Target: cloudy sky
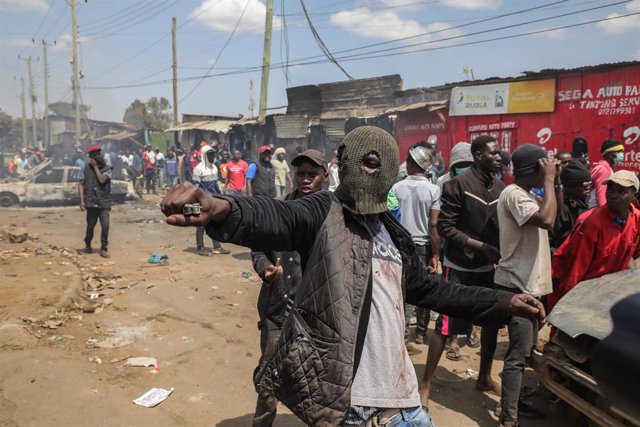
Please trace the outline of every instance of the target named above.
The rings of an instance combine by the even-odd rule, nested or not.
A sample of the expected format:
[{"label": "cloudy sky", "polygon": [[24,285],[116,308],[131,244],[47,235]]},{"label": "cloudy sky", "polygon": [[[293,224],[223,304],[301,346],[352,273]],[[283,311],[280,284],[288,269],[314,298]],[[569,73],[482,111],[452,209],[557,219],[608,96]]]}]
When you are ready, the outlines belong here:
[{"label": "cloudy sky", "polygon": [[[640,59],[640,0],[349,0],[304,0],[309,16],[322,41],[348,74],[357,79],[397,73],[404,78],[404,88],[429,86],[467,79],[462,69],[471,67],[476,79],[498,76],[511,76],[547,68],[564,68]],[[125,108],[136,98],[144,100],[156,95],[172,99],[171,70],[171,17],[178,17],[179,113],[231,115],[248,114],[251,94],[258,105],[265,11],[263,0],[78,0],[82,100],[91,106],[90,118],[121,121]],[[35,91],[38,99],[37,114],[43,113],[43,38],[49,45],[49,101],[71,101],[71,12],[66,0],[0,0],[0,108],[15,116],[20,115],[20,77],[27,77],[26,64],[18,58],[33,57]],[[313,36],[299,0],[276,0],[268,107],[286,106],[286,87],[345,80],[348,76],[325,57]]]}]

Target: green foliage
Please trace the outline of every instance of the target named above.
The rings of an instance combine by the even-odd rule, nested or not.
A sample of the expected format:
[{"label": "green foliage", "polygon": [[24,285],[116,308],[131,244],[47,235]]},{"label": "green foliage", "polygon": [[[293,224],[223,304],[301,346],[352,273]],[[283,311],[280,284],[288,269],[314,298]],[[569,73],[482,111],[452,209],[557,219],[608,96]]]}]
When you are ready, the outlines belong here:
[{"label": "green foliage", "polygon": [[151,97],[146,103],[138,99],[134,100],[131,104],[125,111],[123,121],[126,123],[132,124],[139,128],[146,128],[160,130],[164,130],[170,127],[172,120],[172,107],[168,99],[161,97]]},{"label": "green foliage", "polygon": [[[48,107],[51,114],[59,116],[68,117],[75,117],[75,109],[73,103],[63,102],[50,103]],[[81,117],[87,114],[91,108],[90,106],[80,104],[80,109]]]}]

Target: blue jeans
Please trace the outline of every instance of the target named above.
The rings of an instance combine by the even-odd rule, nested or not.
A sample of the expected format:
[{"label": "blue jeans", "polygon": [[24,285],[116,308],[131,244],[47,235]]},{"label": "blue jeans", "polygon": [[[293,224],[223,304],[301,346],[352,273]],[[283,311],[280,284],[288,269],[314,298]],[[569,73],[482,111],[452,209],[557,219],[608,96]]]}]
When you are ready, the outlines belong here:
[{"label": "blue jeans", "polygon": [[[421,407],[408,408],[400,410],[394,415],[387,419],[383,419],[382,415],[386,409],[367,408],[361,407],[351,407],[343,425],[358,425],[367,427],[372,425],[373,418],[378,417],[376,425],[388,427],[435,427],[435,425],[426,411]],[[376,411],[375,415],[371,416],[371,411]],[[367,422],[362,420],[367,418]]]}]

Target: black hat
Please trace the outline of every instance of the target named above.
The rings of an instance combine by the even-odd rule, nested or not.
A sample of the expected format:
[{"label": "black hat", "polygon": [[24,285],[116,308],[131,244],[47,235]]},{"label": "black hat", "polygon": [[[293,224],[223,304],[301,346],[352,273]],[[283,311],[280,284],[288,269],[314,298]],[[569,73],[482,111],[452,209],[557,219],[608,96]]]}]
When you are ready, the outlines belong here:
[{"label": "black hat", "polygon": [[527,175],[534,172],[539,160],[548,156],[545,150],[539,146],[531,144],[525,144],[520,146],[513,152],[512,156],[513,172],[515,176]]},{"label": "black hat", "polygon": [[297,166],[301,163],[306,160],[310,161],[312,163],[322,167],[326,173],[327,168],[327,164],[325,158],[323,154],[317,150],[309,149],[304,151],[295,157],[291,162],[292,166]]},{"label": "black hat", "polygon": [[561,174],[561,181],[563,185],[580,184],[591,181],[591,177],[590,172],[586,165],[582,162],[577,160],[571,160],[568,164],[563,167]]}]

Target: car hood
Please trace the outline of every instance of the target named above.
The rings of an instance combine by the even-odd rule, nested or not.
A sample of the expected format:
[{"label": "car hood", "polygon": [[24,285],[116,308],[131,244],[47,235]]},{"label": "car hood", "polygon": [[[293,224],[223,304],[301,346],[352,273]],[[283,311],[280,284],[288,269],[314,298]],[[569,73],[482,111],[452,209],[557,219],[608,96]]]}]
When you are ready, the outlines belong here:
[{"label": "car hood", "polygon": [[584,334],[600,340],[604,339],[612,332],[613,324],[610,313],[611,309],[616,303],[629,296],[640,292],[640,267],[603,276],[598,278],[580,282],[558,302],[548,317],[549,323],[573,338]]}]

